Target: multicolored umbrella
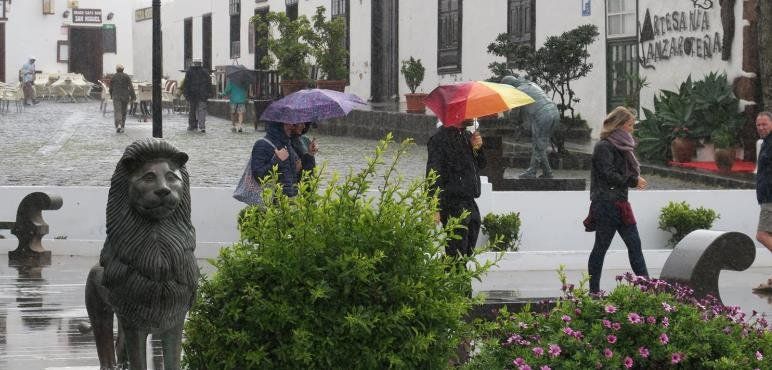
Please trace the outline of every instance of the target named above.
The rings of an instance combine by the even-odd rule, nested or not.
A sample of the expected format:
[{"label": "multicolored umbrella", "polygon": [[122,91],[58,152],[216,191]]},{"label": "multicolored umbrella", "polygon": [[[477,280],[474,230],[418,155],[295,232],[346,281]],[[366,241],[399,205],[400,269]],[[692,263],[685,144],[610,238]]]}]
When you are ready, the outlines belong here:
[{"label": "multicolored umbrella", "polygon": [[366,105],[366,102],[356,95],[325,89],[304,89],[293,93],[271,103],[261,115],[259,120],[289,123],[295,123],[316,122],[327,119],[342,117],[346,115],[357,105]]},{"label": "multicolored umbrella", "polygon": [[437,86],[424,100],[425,105],[434,112],[445,126],[458,126],[465,120],[481,117],[502,112],[535,102],[531,97],[510,85],[481,81],[471,81],[454,84]]}]

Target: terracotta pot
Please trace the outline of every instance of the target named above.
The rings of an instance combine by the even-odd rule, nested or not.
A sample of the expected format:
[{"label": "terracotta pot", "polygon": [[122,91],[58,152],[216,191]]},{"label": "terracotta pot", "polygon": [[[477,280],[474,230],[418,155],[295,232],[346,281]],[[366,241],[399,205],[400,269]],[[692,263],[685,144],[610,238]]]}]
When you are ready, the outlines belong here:
[{"label": "terracotta pot", "polygon": [[407,106],[407,113],[418,113],[422,114],[425,113],[425,107],[424,100],[428,94],[422,93],[417,93],[413,94],[405,94]]},{"label": "terracotta pot", "polygon": [[715,150],[715,163],[717,167],[721,173],[726,173],[730,172],[735,160],[736,153],[734,148],[719,148]]},{"label": "terracotta pot", "polygon": [[684,138],[676,137],[671,143],[671,149],[673,161],[678,162],[690,162],[695,153],[696,144],[694,140],[689,138]]},{"label": "terracotta pot", "polygon": [[307,80],[283,80],[279,83],[281,90],[282,96],[286,96],[296,91],[303,89],[307,87]]},{"label": "terracotta pot", "polygon": [[345,88],[347,84],[347,80],[316,80],[316,87],[322,89],[327,89],[342,92],[344,92]]}]

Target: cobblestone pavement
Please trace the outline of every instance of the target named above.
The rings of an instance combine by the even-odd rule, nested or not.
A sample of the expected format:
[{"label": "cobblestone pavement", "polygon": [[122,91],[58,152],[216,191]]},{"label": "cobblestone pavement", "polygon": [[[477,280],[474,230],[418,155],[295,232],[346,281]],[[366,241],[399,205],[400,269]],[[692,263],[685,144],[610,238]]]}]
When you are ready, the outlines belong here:
[{"label": "cobblestone pavement", "polygon": [[[121,134],[115,133],[111,111],[104,116],[99,109],[99,101],[77,103],[61,103],[47,102],[25,109],[23,113],[7,112],[0,114],[0,185],[95,186],[108,186],[113,170],[125,147],[138,138],[152,136],[152,125],[150,121],[142,122],[136,117],[128,117],[125,132]],[[163,116],[163,137],[191,156],[188,163],[192,186],[227,187],[235,186],[249,157],[253,143],[264,134],[260,131],[256,132],[250,128],[240,134],[230,132],[230,121],[208,116],[206,133],[187,132],[187,115],[165,112]],[[327,174],[336,171],[342,175],[366,166],[365,156],[372,154],[376,141],[371,140],[315,135],[312,130],[311,135],[316,136],[321,148],[318,154],[318,163],[326,162]],[[426,149],[424,145],[414,145],[398,166],[398,171],[407,180],[422,177],[425,171]],[[711,186],[657,176],[649,176],[650,189],[707,189]],[[556,176],[572,178],[588,178],[588,171],[556,171]],[[505,176],[513,177],[522,170],[508,169]],[[377,185],[380,180],[374,179]]]}]

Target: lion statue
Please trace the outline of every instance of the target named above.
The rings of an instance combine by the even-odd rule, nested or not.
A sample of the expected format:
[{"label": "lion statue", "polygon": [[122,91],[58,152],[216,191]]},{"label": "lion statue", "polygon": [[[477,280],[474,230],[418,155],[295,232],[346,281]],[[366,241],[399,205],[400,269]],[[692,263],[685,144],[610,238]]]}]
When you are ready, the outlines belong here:
[{"label": "lion statue", "polygon": [[[127,147],[113,174],[108,195],[106,215],[106,238],[98,264],[91,269],[86,284],[86,306],[94,333],[101,369],[114,369],[119,362],[124,368],[127,362],[131,370],[146,369],[146,339],[149,334],[162,339],[163,347],[164,368],[168,370],[180,369],[181,341],[184,319],[195,299],[199,274],[194,254],[195,246],[195,231],[191,221],[191,205],[189,175],[185,166],[189,156],[162,139],[147,138],[136,141]],[[118,316],[118,342],[113,345],[113,312]],[[115,345],[118,349],[117,363]]]}]

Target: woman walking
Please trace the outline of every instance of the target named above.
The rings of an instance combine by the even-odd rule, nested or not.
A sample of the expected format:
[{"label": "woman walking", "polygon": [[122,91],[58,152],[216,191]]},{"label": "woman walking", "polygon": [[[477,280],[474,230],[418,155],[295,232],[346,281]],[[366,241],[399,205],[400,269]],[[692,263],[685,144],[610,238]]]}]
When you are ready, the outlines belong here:
[{"label": "woman walking", "polygon": [[632,135],[635,123],[635,116],[627,107],[617,107],[605,118],[600,136],[601,140],[594,147],[592,158],[590,194],[591,200],[589,216],[584,222],[588,231],[595,231],[595,241],[588,263],[590,279],[590,293],[600,292],[600,278],[605,255],[615,234],[619,233],[627,247],[629,260],[634,273],[640,276],[649,276],[642,252],[641,243],[634,215],[628,199],[628,188],[644,189],[648,183],[640,174],[640,166],[633,152],[636,145]]}]

